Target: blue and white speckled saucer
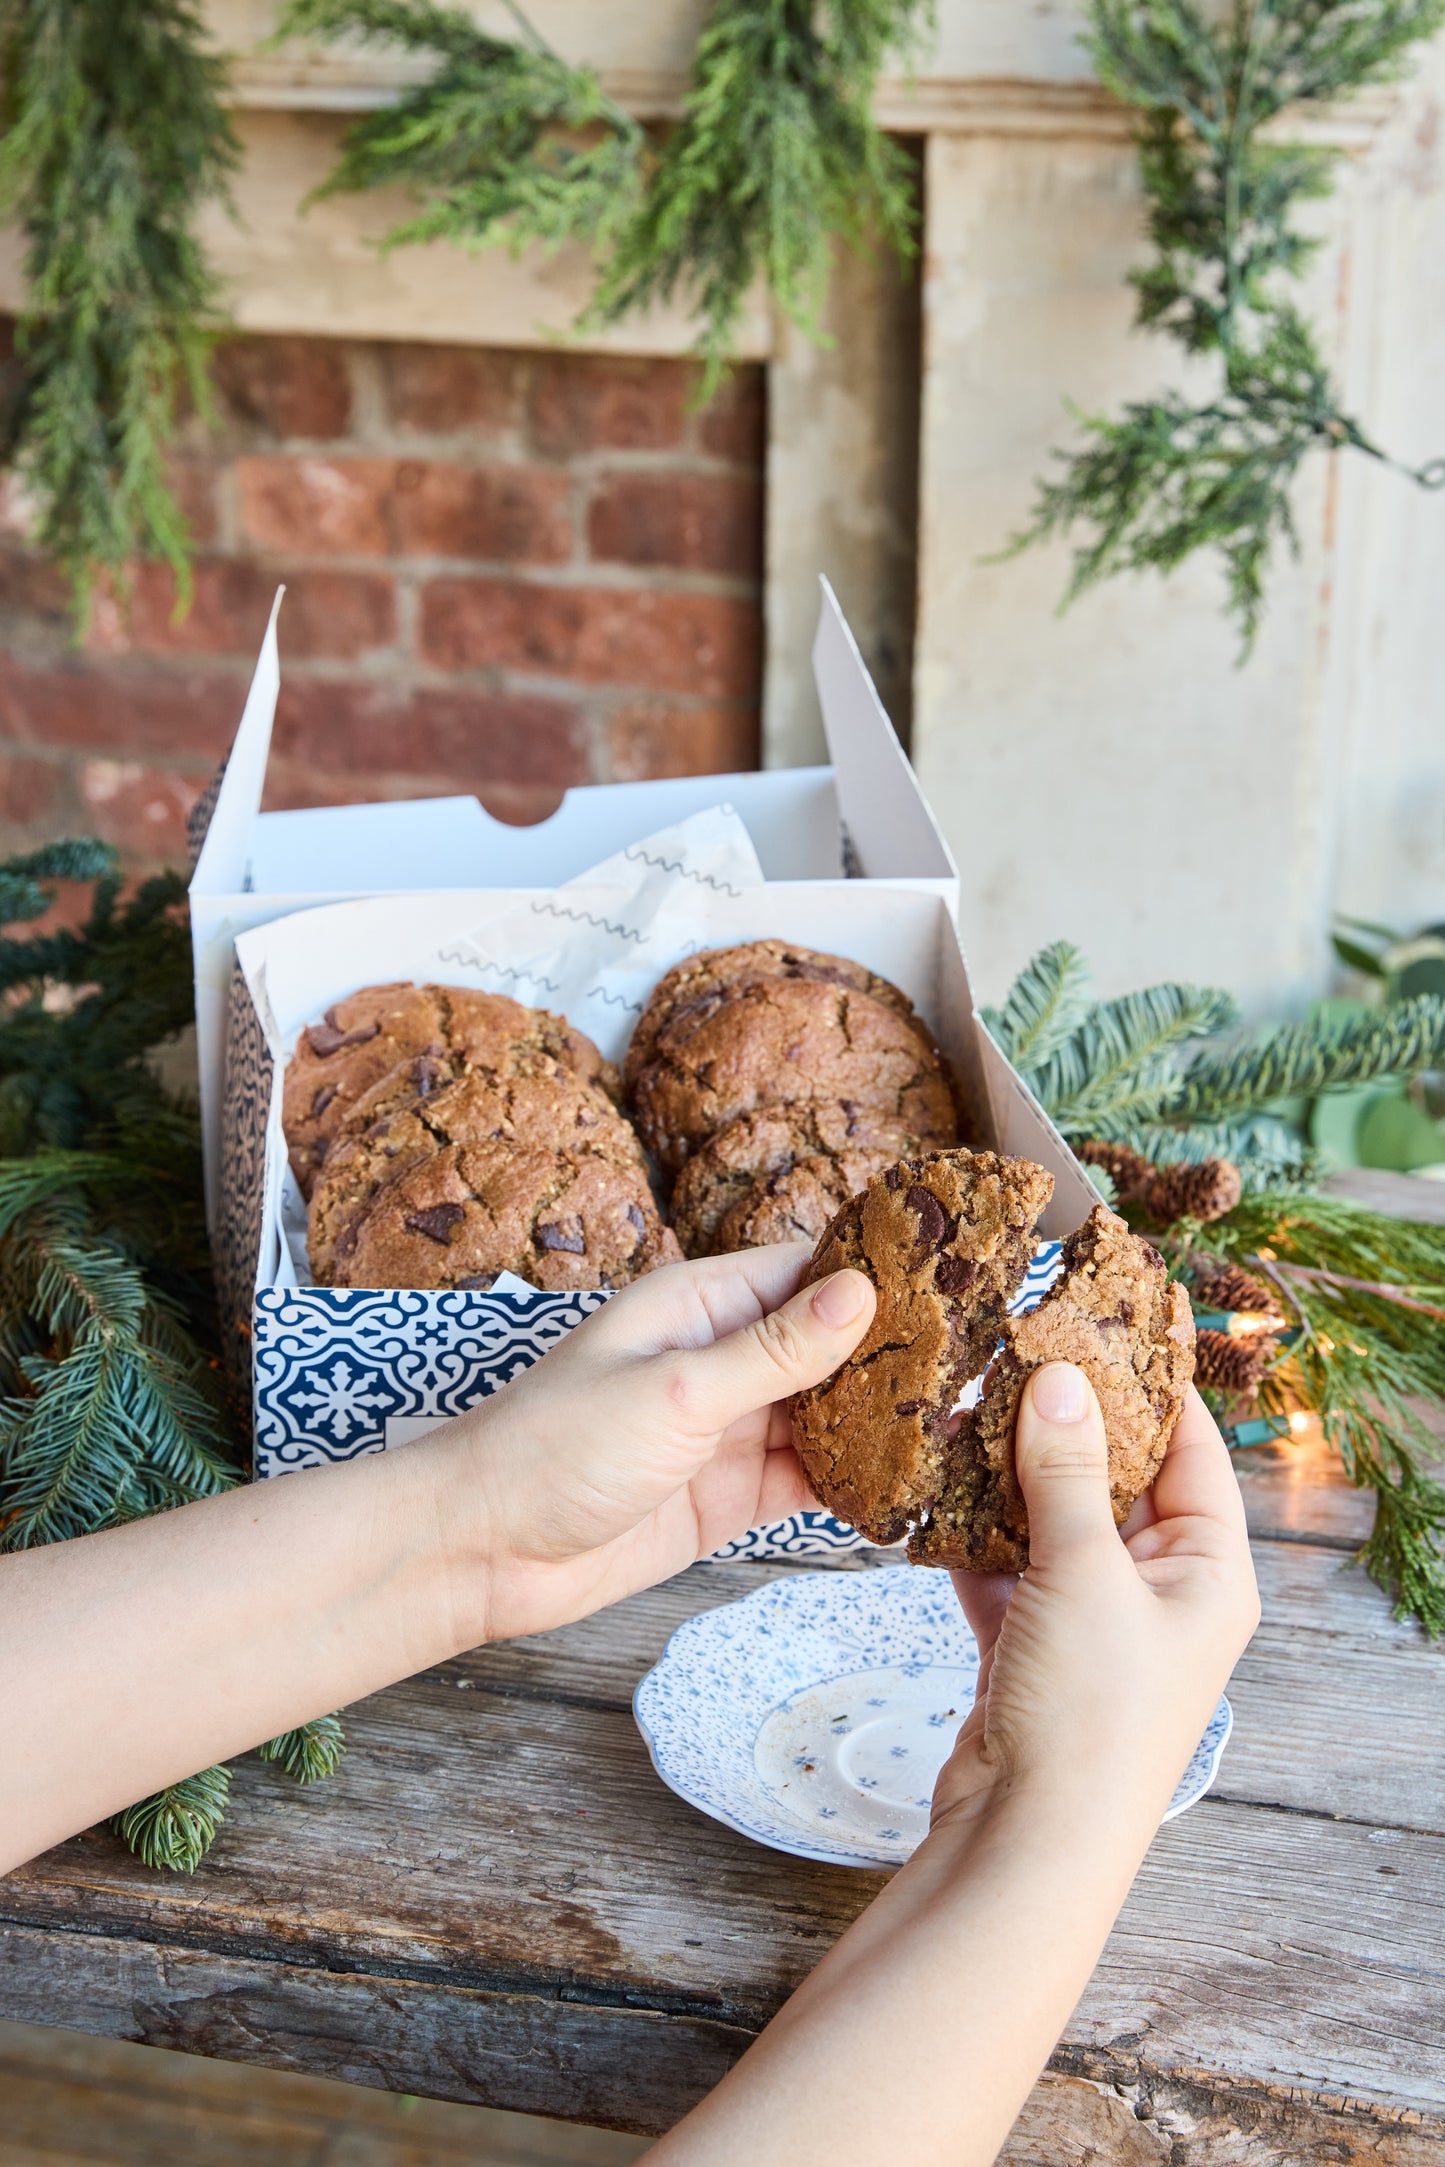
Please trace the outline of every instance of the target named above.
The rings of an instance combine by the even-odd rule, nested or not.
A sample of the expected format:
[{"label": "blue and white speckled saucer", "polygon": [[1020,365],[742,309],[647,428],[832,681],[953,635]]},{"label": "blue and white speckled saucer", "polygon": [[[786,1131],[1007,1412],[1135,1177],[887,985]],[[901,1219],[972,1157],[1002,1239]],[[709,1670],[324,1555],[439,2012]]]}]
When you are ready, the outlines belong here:
[{"label": "blue and white speckled saucer", "polygon": [[[979,1651],[946,1574],[903,1567],[788,1574],[731,1604],[699,1614],[680,1626],[633,1696],[635,1717],[662,1781],[696,1808],[760,1843],[801,1857],[860,1867],[899,1864],[926,1834],[933,1782],[973,1701]],[[1230,1704],[1222,1698],[1164,1818],[1182,1813],[1209,1789],[1233,1723]]]}]

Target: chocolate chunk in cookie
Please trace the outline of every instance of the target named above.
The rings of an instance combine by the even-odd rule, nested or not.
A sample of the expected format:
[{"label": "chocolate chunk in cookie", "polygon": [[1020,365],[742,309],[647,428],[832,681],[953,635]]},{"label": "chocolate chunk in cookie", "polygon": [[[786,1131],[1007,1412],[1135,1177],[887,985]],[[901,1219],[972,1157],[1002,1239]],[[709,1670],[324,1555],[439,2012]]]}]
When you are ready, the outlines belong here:
[{"label": "chocolate chunk in cookie", "polygon": [[927,1145],[951,1144],[958,1134],[953,1095],[939,1055],[915,1021],[864,993],[818,980],[777,978],[712,995],[678,1010],[657,1035],[653,1057],[637,1078],[633,1099],[634,1116],[644,1141],[664,1168],[674,1173],[703,1141],[742,1115],[757,1110],[849,1103],[892,1118]]},{"label": "chocolate chunk in cookie", "polygon": [[736,990],[743,985],[773,979],[799,979],[844,986],[867,994],[906,1016],[913,1016],[912,1003],[895,985],[854,961],[772,938],[699,953],[678,963],[659,980],[636,1027],[624,1063],[624,1079],[629,1092],[652,1057],[659,1032],[687,1005]]},{"label": "chocolate chunk in cookie", "polygon": [[[733,1248],[759,1245],[762,1239],[798,1239],[798,1234],[738,1238],[742,1222],[763,1203],[765,1188],[773,1178],[805,1160],[835,1158],[846,1184],[806,1238],[815,1241],[840,1205],[882,1167],[919,1150],[919,1139],[894,1117],[859,1104],[822,1101],[756,1111],[739,1117],[702,1143],[682,1166],[672,1193],[670,1216],[686,1256],[702,1257]],[[725,1238],[721,1228],[738,1215]]]},{"label": "chocolate chunk in cookie", "polygon": [[448,1079],[472,1069],[495,1075],[520,1073],[539,1060],[551,1060],[619,1096],[618,1075],[589,1039],[559,1016],[528,1008],[506,996],[475,989],[398,983],[361,989],[328,1009],[324,1019],[303,1031],[287,1068],[283,1091],[283,1124],[292,1168],[304,1196],[309,1197],[327,1152],[359,1099],[400,1068],[421,1059],[433,1062]]},{"label": "chocolate chunk in cookie", "polygon": [[1034,1227],[1053,1191],[1048,1171],[1028,1160],[958,1150],[905,1160],[892,1166],[842,1209],[819,1245],[808,1274],[811,1281],[848,1266],[867,1272],[879,1295],[873,1325],[854,1355],[822,1383],[792,1400],[794,1439],[808,1479],[823,1502],[877,1542],[896,1542],[936,1498],[943,1486],[949,1420],[965,1383],[983,1369],[996,1346],[1008,1305],[1032,1255]]},{"label": "chocolate chunk in cookie", "polygon": [[371,1102],[377,1118],[336,1138],[316,1183],[308,1212],[308,1251],[313,1275],[319,1283],[411,1284],[428,1282],[347,1281],[342,1275],[356,1227],[384,1186],[449,1147],[497,1143],[513,1150],[535,1149],[551,1156],[601,1157],[626,1172],[633,1187],[648,1192],[641,1149],[629,1125],[600,1089],[539,1055],[518,1075],[499,1077],[476,1070],[425,1094],[406,1092],[412,1072],[405,1068],[376,1091]]},{"label": "chocolate chunk in cookie", "polygon": [[543,1289],[614,1288],[681,1256],[675,1237],[659,1218],[640,1159],[631,1165],[569,1148],[545,1149],[499,1136],[469,1144],[449,1144],[399,1174],[374,1194],[339,1244],[333,1283],[346,1286],[484,1288],[508,1269]]},{"label": "chocolate chunk in cookie", "polygon": [[332,1138],[353,1102],[401,1062],[444,1050],[443,1016],[431,989],[406,982],[364,988],[327,1009],[324,1019],[303,1030],[286,1071],[283,1089],[283,1124],[292,1168],[304,1195],[308,1196]]},{"label": "chocolate chunk in cookie", "polygon": [[1103,1414],[1108,1443],[1111,1504],[1118,1524],[1157,1474],[1193,1374],[1195,1332],[1186,1290],[1168,1278],[1162,1257],[1102,1204],[1064,1244],[1062,1274],[1034,1310],[1009,1320],[981,1399],[947,1449],[947,1477],[926,1523],[909,1541],[911,1562],[990,1571],[1021,1571],[1028,1563],[1028,1519],[1014,1463],[1014,1428],[1020,1397],[1029,1376],[1047,1361],[1077,1363],[1091,1379]]}]

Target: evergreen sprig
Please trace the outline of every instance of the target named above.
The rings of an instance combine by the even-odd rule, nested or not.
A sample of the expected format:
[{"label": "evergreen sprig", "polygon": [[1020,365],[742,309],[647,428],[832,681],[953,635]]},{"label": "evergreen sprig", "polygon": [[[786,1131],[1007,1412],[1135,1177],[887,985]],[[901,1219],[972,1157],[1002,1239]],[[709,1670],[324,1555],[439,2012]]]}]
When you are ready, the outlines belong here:
[{"label": "evergreen sprig", "polygon": [[429,80],[403,92],[397,103],[363,119],[349,130],[336,165],[316,193],[318,197],[402,185],[420,208],[386,235],[384,248],[443,239],[476,248],[502,240],[515,251],[532,241],[551,248],[570,238],[598,242],[616,231],[637,199],[646,140],[640,126],[606,94],[593,70],[567,65],[525,23],[521,42],[490,37],[462,10],[421,0],[290,0],[279,20],[277,38],[351,36],[435,57],[439,65]]},{"label": "evergreen sprig", "polygon": [[214,1766],[162,1790],[113,1817],[112,1826],[141,1861],[151,1869],[190,1873],[199,1866],[214,1842],[229,1798],[230,1776],[226,1766]]},{"label": "evergreen sprig", "polygon": [[[1225,560],[1228,600],[1248,653],[1260,623],[1267,569],[1278,545],[1296,546],[1291,491],[1309,453],[1351,447],[1379,460],[1386,456],[1341,404],[1311,326],[1279,288],[1304,270],[1319,243],[1296,223],[1302,206],[1330,192],[1336,154],[1324,148],[1278,141],[1264,131],[1291,107],[1343,97],[1397,74],[1409,49],[1445,23],[1445,0],[1234,0],[1221,21],[1194,0],[1091,0],[1089,47],[1104,86],[1143,115],[1136,141],[1154,259],[1132,274],[1138,326],[1163,332],[1216,365],[1218,389],[1202,401],[1174,391],[1128,404],[1117,420],[1069,408],[1087,438],[1038,489],[1032,516],[1005,555],[1081,528],[1063,604],[1106,577],[1128,571],[1171,572],[1199,549],[1216,548]],[[1445,462],[1436,461],[1412,474],[1425,487],[1445,485]]]},{"label": "evergreen sprig", "polygon": [[760,274],[786,316],[816,337],[834,236],[857,248],[874,234],[906,256],[913,252],[915,218],[907,155],[878,129],[871,114],[872,87],[887,50],[914,48],[933,21],[928,0],[718,0],[700,39],[683,123],[664,140],[640,207],[622,229],[604,267],[588,321],[605,325],[678,295],[697,302],[703,324],[699,347],[705,363],[704,394],[718,381],[735,342],[747,295]]},{"label": "evergreen sprig", "polygon": [[1190,1068],[1173,1111],[1185,1118],[1219,1118],[1278,1099],[1341,1090],[1388,1076],[1411,1076],[1445,1064],[1445,998],[1424,996],[1392,1003],[1342,1021],[1323,1018],[1252,1034],[1222,1053],[1201,1056]]},{"label": "evergreen sprig", "polygon": [[1445,1228],[1387,1218],[1340,1198],[1315,1194],[1288,1198],[1265,1194],[1246,1198],[1227,1216],[1206,1226],[1183,1226],[1170,1242],[1179,1258],[1199,1249],[1227,1257],[1267,1281],[1298,1336],[1266,1376],[1259,1395],[1266,1409],[1314,1409],[1353,1482],[1376,1493],[1376,1522],[1361,1555],[1370,1572],[1395,1598],[1397,1614],[1415,1616],[1433,1637],[1445,1632],[1445,1487],[1428,1468],[1440,1456],[1440,1442],[1421,1419],[1420,1402],[1445,1403]]},{"label": "evergreen sprig", "polygon": [[[1104,1003],[1090,999],[1087,968],[1076,949],[1062,941],[1044,950],[1021,972],[1001,1009],[982,1012],[988,1027],[1067,1138],[1124,1144],[1157,1167],[1224,1158],[1238,1163],[1246,1190],[1241,1202],[1219,1219],[1148,1229],[1183,1272],[1200,1252],[1213,1252],[1268,1280],[1296,1336],[1267,1372],[1259,1394],[1267,1410],[1314,1409],[1354,1481],[1377,1494],[1376,1520],[1362,1556],[1373,1576],[1433,1635],[1445,1631],[1445,1487],[1429,1470],[1441,1447],[1420,1416],[1421,1401],[1445,1406],[1445,1228],[1402,1222],[1315,1190],[1318,1169],[1284,1102],[1391,1078],[1409,1078],[1445,1064],[1445,1000],[1427,996],[1392,1002],[1342,1022],[1329,1014],[1211,1044],[1234,1020],[1234,1003],[1219,989],[1168,984]],[[1100,1167],[1087,1169],[1111,1202],[1113,1184]]]},{"label": "evergreen sprig", "polygon": [[220,318],[219,291],[194,234],[195,213],[206,199],[224,198],[240,150],[221,105],[223,63],[205,49],[201,19],[181,0],[0,0],[0,216],[18,221],[24,236],[27,297],[0,413],[0,459],[13,467],[36,507],[35,539],[66,571],[83,622],[97,574],[104,568],[123,586],[127,562],[139,552],[160,555],[172,565],[183,602],[189,591],[188,530],[168,483],[165,458],[182,386],[202,412],[209,406],[204,361]]},{"label": "evergreen sprig", "polygon": [[983,1011],[984,1020],[1040,1102],[1067,1137],[1124,1143],[1156,1164],[1227,1158],[1239,1164],[1247,1189],[1275,1190],[1309,1185],[1315,1171],[1311,1150],[1280,1110],[1281,1102],[1396,1077],[1410,1077],[1445,1066],[1445,999],[1420,995],[1341,1020],[1326,1013],[1301,1022],[1247,1033],[1226,1044],[1208,1044],[1233,1024],[1236,1004],[1223,989],[1167,984],[1102,1003],[1089,998],[1087,965],[1068,943],[1043,950],[1019,975],[1002,1009]]},{"label": "evergreen sprig", "polygon": [[344,1754],[344,1733],[339,1717],[333,1714],[316,1719],[301,1727],[281,1734],[258,1749],[262,1759],[279,1763],[298,1783],[308,1784],[327,1778],[335,1772]]},{"label": "evergreen sprig", "polygon": [[459,9],[424,0],[287,0],[277,37],[349,35],[437,58],[433,77],[351,128],[322,195],[402,184],[418,204],[417,213],[388,233],[385,247],[441,238],[471,246],[586,241],[595,251],[598,284],[582,323],[611,325],[647,307],[681,298],[699,313],[704,396],[716,385],[732,352],[749,289],[762,275],[780,308],[814,334],[834,236],[856,246],[875,234],[907,255],[915,244],[910,163],[873,122],[870,94],[886,52],[915,49],[932,22],[932,0],[716,0],[700,39],[683,119],[655,141],[609,98],[592,70],[571,65],[544,44],[513,0],[507,2],[522,34],[514,41],[487,36]]},{"label": "evergreen sprig", "polygon": [[[224,1490],[241,1481],[241,1428],[223,1383],[203,1209],[197,1108],[166,1093],[151,1064],[155,1047],[193,1018],[192,964],[179,879],[164,875],[122,901],[113,852],[101,844],[62,842],[0,865],[0,1552],[85,1534]],[[153,1867],[191,1871],[212,1843],[228,1796],[228,1771],[213,1767],[125,1810],[113,1824],[135,1852]],[[339,1721],[326,1715],[262,1749],[304,1783],[331,1773],[344,1749]],[[43,916],[61,879],[93,881],[90,911],[82,925],[18,937],[9,928]]]},{"label": "evergreen sprig", "polygon": [[998,1045],[1020,1072],[1040,1069],[1077,1033],[1094,1005],[1089,989],[1089,969],[1079,950],[1064,940],[1043,949],[1018,975],[1001,1010],[984,1009],[981,1016]]}]

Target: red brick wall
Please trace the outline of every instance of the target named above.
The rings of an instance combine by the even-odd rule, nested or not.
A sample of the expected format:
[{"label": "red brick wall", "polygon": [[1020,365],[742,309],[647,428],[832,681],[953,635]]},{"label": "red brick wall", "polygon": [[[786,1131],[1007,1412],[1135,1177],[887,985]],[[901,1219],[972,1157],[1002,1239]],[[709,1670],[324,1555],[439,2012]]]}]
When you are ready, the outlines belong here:
[{"label": "red brick wall", "polygon": [[24,542],[24,509],[12,484],[0,502],[0,840],[9,849],[49,834],[98,832],[114,840],[136,867],[182,859],[184,816],[232,736],[276,582],[288,585],[280,622],[283,677],[267,803],[282,806],[474,790],[501,818],[540,818],[569,783],[727,770],[756,764],[761,634],[762,371],[746,368],[709,410],[689,412],[690,368],[681,362],[278,338],[236,341],[217,356],[218,430],[187,424],[176,461],[176,481],[198,537],[194,605],[175,625],[170,574],[154,564],[140,567],[129,617],[102,595],[83,649],[75,650],[59,580]]}]

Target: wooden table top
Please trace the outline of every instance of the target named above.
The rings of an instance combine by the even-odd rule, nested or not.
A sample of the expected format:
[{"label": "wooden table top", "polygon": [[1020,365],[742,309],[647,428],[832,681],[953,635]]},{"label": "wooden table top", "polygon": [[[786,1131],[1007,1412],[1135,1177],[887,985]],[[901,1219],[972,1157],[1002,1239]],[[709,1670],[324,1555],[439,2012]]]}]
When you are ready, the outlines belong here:
[{"label": "wooden table top", "polygon": [[[350,1753],[335,1780],[306,1792],[253,1758],[237,1765],[228,1821],[204,1870],[188,1879],[148,1872],[103,1830],[72,1840],[0,1883],[0,2015],[425,2094],[650,2131],[663,2129],[714,2083],[879,1886],[884,1876],[808,1863],[758,1847],[690,1809],[656,1779],[630,1713],[631,1691],[679,1621],[795,1565],[706,1565],[573,1628],[469,1655],[376,1696],[348,1714]],[[1094,2161],[1209,2167],[1248,2160],[1440,2167],[1445,2154],[1445,1659],[1349,1561],[1371,1511],[1319,1451],[1291,1443],[1240,1457],[1264,1601],[1264,1621],[1230,1688],[1237,1724],[1213,1794],[1159,1834],[1097,1972],[1004,2156],[1019,2167]]]}]

